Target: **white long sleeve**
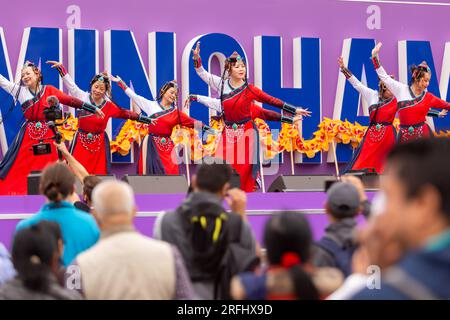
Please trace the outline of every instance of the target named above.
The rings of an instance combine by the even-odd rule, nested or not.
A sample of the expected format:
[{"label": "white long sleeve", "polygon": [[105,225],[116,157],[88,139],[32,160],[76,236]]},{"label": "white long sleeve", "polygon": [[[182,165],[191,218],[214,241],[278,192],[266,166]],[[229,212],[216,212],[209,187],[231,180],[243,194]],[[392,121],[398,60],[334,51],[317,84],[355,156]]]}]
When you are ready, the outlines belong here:
[{"label": "white long sleeve", "polygon": [[143,111],[149,116],[150,116],[155,113],[162,111],[162,109],[157,101],[155,101],[149,100],[137,94],[132,90],[128,87],[125,91],[125,92],[130,99]]},{"label": "white long sleeve", "polygon": [[409,86],[393,79],[386,73],[385,69],[381,66],[380,66],[376,71],[380,79],[393,94],[396,97],[398,102],[403,101],[410,100],[413,98],[410,93]]},{"label": "white long sleeve", "polygon": [[326,298],[328,300],[347,300],[351,299],[354,295],[366,287],[368,278],[368,276],[361,274],[352,274],[346,278],[342,286],[333,293]]},{"label": "white long sleeve", "polygon": [[72,77],[68,73],[63,77],[62,77],[64,85],[68,89],[69,93],[71,96],[81,100],[84,102],[90,102],[90,95],[89,93],[82,90],[78,87]]},{"label": "white long sleeve", "polygon": [[202,66],[200,67],[195,69],[200,78],[210,87],[215,91],[219,93],[220,92],[222,79],[218,76],[212,74],[208,72]]},{"label": "white long sleeve", "polygon": [[28,88],[24,86],[20,86],[20,85],[10,81],[2,75],[0,73],[0,87],[2,88],[12,96],[15,98],[18,92],[18,97],[17,99],[20,104],[22,104],[26,101],[31,99],[35,96],[33,96]]},{"label": "white long sleeve", "polygon": [[222,112],[221,102],[220,99],[208,97],[207,96],[197,95],[197,101],[202,104],[209,108],[214,110],[220,113],[221,112]]},{"label": "white long sleeve", "polygon": [[14,97],[15,97],[18,91],[19,91],[20,85],[10,81],[2,75],[0,73],[0,87],[2,88],[8,93]]},{"label": "white long sleeve", "polygon": [[348,79],[348,80],[357,91],[362,95],[364,100],[367,102],[368,106],[370,106],[379,102],[379,99],[378,92],[364,85],[353,75]]}]

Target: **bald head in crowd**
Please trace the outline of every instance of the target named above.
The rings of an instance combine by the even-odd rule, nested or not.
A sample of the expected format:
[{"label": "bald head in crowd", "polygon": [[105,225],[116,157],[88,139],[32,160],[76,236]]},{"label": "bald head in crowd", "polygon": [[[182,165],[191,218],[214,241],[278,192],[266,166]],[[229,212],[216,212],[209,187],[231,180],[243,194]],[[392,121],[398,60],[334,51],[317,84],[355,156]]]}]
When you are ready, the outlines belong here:
[{"label": "bald head in crowd", "polygon": [[95,187],[92,194],[92,199],[94,208],[94,214],[99,224],[102,229],[106,228],[112,225],[132,224],[132,222],[136,212],[134,192],[128,184],[124,182],[116,180],[109,180],[102,182]]}]

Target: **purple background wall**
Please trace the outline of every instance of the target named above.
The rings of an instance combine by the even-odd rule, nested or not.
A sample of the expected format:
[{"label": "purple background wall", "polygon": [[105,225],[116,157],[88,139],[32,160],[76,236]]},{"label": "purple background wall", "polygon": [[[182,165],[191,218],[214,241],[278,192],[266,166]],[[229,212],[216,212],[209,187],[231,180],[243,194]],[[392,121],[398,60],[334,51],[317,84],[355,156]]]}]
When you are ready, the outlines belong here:
[{"label": "purple background wall", "polygon": [[[0,26],[4,28],[13,74],[15,73],[23,29],[30,26],[41,27],[58,27],[63,29],[63,59],[67,63],[67,30],[66,21],[69,16],[66,12],[68,5],[78,5],[81,10],[81,28],[93,28],[99,30],[100,70],[103,70],[103,31],[110,29],[133,30],[146,67],[148,70],[148,48],[147,33],[154,31],[166,31],[175,32],[177,36],[177,61],[178,79],[181,79],[181,54],[187,43],[197,35],[214,32],[225,33],[237,39],[244,47],[249,58],[250,81],[253,81],[253,37],[260,35],[275,35],[283,37],[283,60],[284,87],[291,87],[293,82],[292,73],[292,38],[300,36],[322,38],[322,94],[323,116],[332,118],[338,75],[337,58],[341,53],[343,40],[350,37],[359,38],[373,38],[383,42],[383,62],[387,69],[397,75],[397,42],[401,40],[427,40],[431,42],[435,64],[439,80],[445,42],[449,40],[449,30],[446,26],[450,18],[450,6],[437,6],[375,3],[381,9],[381,30],[369,30],[365,23],[369,16],[366,12],[367,8],[374,3],[331,0],[244,0],[237,2],[228,2],[212,0],[196,0],[148,1],[144,0],[120,1],[61,0],[57,1],[46,0],[36,1],[14,0],[16,1],[3,1],[0,7]],[[334,166],[325,163],[321,165],[296,165],[299,174],[308,174],[334,172]],[[134,165],[115,164],[113,169],[119,176],[127,172],[134,172]],[[282,171],[289,172],[289,165],[285,165]],[[268,187],[273,177],[268,177],[266,183]]]}]

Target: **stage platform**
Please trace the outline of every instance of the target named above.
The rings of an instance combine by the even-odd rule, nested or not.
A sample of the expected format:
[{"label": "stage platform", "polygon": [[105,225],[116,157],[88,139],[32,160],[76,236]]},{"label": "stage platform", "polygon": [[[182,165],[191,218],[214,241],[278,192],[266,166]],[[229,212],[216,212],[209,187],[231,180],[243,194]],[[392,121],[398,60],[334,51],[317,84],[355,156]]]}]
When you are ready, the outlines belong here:
[{"label": "stage platform", "polygon": [[[256,193],[248,194],[248,203],[247,207],[248,219],[256,236],[258,241],[262,241],[263,228],[265,223],[271,214],[282,211],[289,211],[305,215],[310,222],[313,232],[314,238],[317,239],[321,237],[328,222],[324,209],[324,205],[326,198],[325,192],[310,191],[302,192],[270,193]],[[29,217],[40,209],[45,202],[44,196],[0,196],[0,240],[9,250],[14,231],[17,223],[22,219]],[[146,195],[136,195],[136,200],[138,209],[138,213],[135,222],[136,228],[145,235],[151,236],[153,232],[153,225],[157,215],[161,212],[174,209],[187,196],[184,194],[150,194]],[[359,222],[364,224],[364,219],[359,216]],[[374,194],[369,192],[368,195],[370,199]]]}]

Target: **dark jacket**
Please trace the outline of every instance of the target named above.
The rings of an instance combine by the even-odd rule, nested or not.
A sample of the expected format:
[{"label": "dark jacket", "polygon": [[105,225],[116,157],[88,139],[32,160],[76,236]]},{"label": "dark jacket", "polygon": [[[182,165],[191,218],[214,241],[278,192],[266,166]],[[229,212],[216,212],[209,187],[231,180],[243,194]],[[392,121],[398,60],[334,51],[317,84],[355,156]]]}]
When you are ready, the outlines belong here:
[{"label": "dark jacket", "polygon": [[25,287],[20,279],[15,278],[4,284],[0,289],[0,300],[79,300],[83,299],[81,295],[77,292],[73,290],[66,289],[59,285],[59,284],[54,276],[51,276],[49,282],[50,280],[49,288],[47,292],[34,291],[29,289]]},{"label": "dark jacket", "polygon": [[[330,224],[325,230],[325,234],[324,237],[332,240],[340,247],[350,247],[354,245],[354,233],[357,223],[354,218],[346,218]],[[327,251],[317,245],[315,245],[313,249],[313,254],[312,265],[319,267],[337,267],[336,262],[332,255]]]},{"label": "dark jacket", "polygon": [[[160,215],[155,223],[153,236],[154,238],[166,241],[176,246],[182,255],[188,271],[192,276],[192,267],[189,262],[190,260],[190,243],[183,228],[182,218],[178,211],[172,211],[164,214]],[[190,194],[181,205],[185,209],[194,207],[199,203],[210,203],[222,205],[222,200],[214,194],[206,192],[196,192]],[[248,257],[255,256],[256,246],[256,241],[250,227],[247,223],[243,222],[241,226],[239,241],[239,246],[249,252]],[[203,299],[213,299],[214,295],[214,283],[210,281],[193,281],[194,288],[198,296]]]}]

